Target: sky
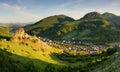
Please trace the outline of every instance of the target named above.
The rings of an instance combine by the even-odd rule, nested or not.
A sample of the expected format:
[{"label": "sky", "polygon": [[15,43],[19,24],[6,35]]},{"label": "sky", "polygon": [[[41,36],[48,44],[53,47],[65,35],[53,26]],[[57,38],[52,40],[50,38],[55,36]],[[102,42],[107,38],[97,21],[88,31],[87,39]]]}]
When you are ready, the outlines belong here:
[{"label": "sky", "polygon": [[75,19],[79,19],[85,15],[87,13],[94,11],[96,11],[100,13],[108,12],[113,13],[120,16],[120,0],[0,0],[0,23],[23,23],[32,22],[36,22],[46,17],[54,15],[58,15],[63,14],[67,16],[69,16]]}]

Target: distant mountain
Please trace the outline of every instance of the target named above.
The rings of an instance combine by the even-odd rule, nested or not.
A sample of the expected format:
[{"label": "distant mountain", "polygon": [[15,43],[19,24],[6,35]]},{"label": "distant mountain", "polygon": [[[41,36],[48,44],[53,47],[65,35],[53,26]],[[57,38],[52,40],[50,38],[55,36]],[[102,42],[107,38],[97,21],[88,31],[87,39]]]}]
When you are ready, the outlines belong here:
[{"label": "distant mountain", "polygon": [[34,23],[32,22],[28,22],[30,23],[0,23],[0,26],[8,27],[11,28],[11,32],[15,32],[18,28],[24,27],[23,28],[27,27],[32,24]]},{"label": "distant mountain", "polygon": [[115,15],[111,13],[107,13],[101,14],[97,12],[91,12],[87,14],[82,18],[78,20],[75,20],[71,18],[64,15],[51,16],[39,21],[39,22],[36,23],[26,28],[25,28],[28,33],[32,35],[35,35],[45,37],[52,39],[65,40],[63,39],[68,40],[69,40],[73,38],[77,39],[75,40],[85,41],[89,41],[97,43],[114,42],[120,41],[120,31],[119,26],[120,28],[119,20],[120,22],[120,17]]},{"label": "distant mountain", "polygon": [[12,25],[24,26],[29,24],[33,24],[35,22],[29,22],[27,23],[0,23],[0,26],[14,26]]}]

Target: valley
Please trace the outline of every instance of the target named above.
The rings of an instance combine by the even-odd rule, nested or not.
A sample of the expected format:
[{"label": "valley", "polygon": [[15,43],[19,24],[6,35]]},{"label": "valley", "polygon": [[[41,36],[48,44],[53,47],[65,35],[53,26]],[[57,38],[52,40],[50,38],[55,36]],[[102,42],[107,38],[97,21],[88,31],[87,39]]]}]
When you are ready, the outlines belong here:
[{"label": "valley", "polygon": [[74,19],[65,15],[56,15],[45,18],[33,24],[22,26],[17,27],[17,28],[7,26],[0,26],[0,72],[119,72],[120,68],[120,59],[120,31],[119,26],[120,20],[119,22],[120,17],[111,13],[105,13],[101,14],[97,12],[90,12],[83,17],[77,20]]}]

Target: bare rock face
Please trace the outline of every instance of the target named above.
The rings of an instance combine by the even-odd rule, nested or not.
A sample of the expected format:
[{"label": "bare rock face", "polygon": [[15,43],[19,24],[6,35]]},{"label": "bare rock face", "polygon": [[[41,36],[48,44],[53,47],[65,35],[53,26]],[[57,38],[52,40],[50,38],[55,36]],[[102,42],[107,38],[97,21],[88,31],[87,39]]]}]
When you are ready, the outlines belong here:
[{"label": "bare rock face", "polygon": [[12,41],[16,43],[23,44],[28,41],[31,42],[39,42],[40,40],[35,36],[31,36],[27,34],[23,28],[19,28],[18,31],[17,29],[14,35]]},{"label": "bare rock face", "polygon": [[19,28],[16,32],[14,36],[15,38],[16,40],[16,38],[19,39],[29,39],[30,37],[26,32],[25,34],[25,30],[23,28]]}]

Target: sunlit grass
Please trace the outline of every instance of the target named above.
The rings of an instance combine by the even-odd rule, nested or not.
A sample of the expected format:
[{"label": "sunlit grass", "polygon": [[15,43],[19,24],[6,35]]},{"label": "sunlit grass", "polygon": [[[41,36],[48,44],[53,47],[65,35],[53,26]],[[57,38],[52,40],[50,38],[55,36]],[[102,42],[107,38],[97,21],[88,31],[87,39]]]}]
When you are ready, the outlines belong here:
[{"label": "sunlit grass", "polygon": [[[57,49],[49,46],[47,45],[42,44],[41,43],[41,48],[40,45],[34,47],[36,48],[32,48],[30,47],[35,45],[35,44],[31,42],[29,42],[30,46],[22,45],[20,45],[16,43],[9,41],[1,41],[0,44],[1,44],[0,48],[2,49],[6,49],[7,51],[12,53],[15,54],[22,56],[29,57],[30,58],[37,59],[51,63],[55,64],[59,64],[60,63],[54,60],[50,57],[50,54],[54,52],[56,53],[57,51],[59,54],[60,50]],[[42,46],[42,45],[44,45],[44,49]]]}]

